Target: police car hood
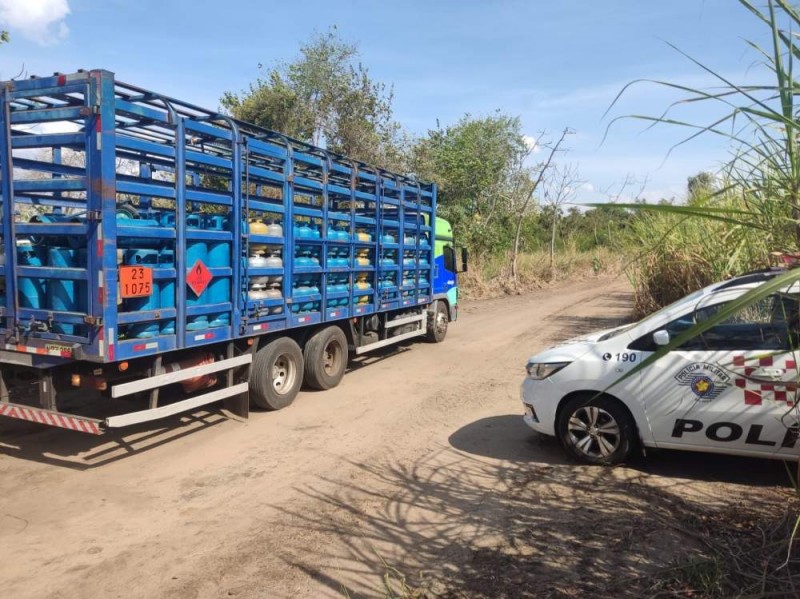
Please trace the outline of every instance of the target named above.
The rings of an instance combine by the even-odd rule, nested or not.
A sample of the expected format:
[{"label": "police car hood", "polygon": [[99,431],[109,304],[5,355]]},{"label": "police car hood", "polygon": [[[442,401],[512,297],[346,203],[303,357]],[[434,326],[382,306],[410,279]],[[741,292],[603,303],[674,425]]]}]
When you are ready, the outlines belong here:
[{"label": "police car hood", "polygon": [[540,363],[571,362],[581,358],[587,353],[592,350],[598,341],[607,334],[622,328],[627,325],[604,330],[566,340],[538,354],[531,357],[528,361],[532,363]]}]

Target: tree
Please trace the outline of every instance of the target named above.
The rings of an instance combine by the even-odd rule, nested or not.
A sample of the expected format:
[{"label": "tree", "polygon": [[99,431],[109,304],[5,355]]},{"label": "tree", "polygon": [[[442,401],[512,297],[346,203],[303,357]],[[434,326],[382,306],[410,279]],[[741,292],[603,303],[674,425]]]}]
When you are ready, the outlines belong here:
[{"label": "tree", "polygon": [[442,215],[449,219],[476,256],[510,246],[508,192],[514,167],[528,151],[522,134],[519,118],[498,113],[480,119],[466,115],[454,125],[429,131],[427,136],[418,141],[414,148],[412,165],[415,173],[422,178],[435,181],[439,186],[439,204]]},{"label": "tree", "polygon": [[221,99],[222,108],[237,118],[290,136],[383,168],[404,170],[404,143],[399,126],[393,119],[391,89],[371,78],[367,69],[358,61],[357,46],[341,41],[334,28],[324,34],[318,35],[300,48],[300,57],[293,62],[273,67],[241,93],[226,92]]},{"label": "tree", "polygon": [[689,203],[703,199],[714,193],[716,189],[716,178],[712,173],[705,171],[701,171],[695,175],[687,178],[687,185],[688,199]]},{"label": "tree", "polygon": [[[574,132],[566,127],[555,144],[544,144],[548,151],[546,158],[532,168],[525,168],[525,162],[530,154],[530,150],[515,161],[512,177],[512,186],[510,198],[511,210],[515,224],[514,238],[511,255],[511,276],[513,281],[517,282],[518,272],[517,263],[520,246],[520,237],[523,221],[534,201],[534,195],[549,175],[557,152],[561,151],[561,147],[567,135]],[[561,204],[574,194],[574,189],[577,178],[577,171],[569,168],[559,170],[556,177],[545,189],[545,198],[553,208],[553,215],[550,258],[552,268],[555,248],[555,230]],[[539,139],[544,137],[540,134]]]}]

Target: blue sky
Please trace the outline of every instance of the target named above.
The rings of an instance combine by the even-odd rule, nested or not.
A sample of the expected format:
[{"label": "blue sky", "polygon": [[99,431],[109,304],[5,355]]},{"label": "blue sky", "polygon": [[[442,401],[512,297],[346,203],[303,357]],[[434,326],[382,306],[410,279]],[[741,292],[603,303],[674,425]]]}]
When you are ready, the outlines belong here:
[{"label": "blue sky", "polygon": [[[73,71],[79,68],[104,68],[116,72],[119,79],[215,109],[222,91],[244,89],[258,74],[258,65],[295,59],[300,43],[335,24],[344,40],[357,43],[363,63],[375,79],[394,86],[396,119],[413,134],[456,122],[463,114],[483,115],[498,110],[521,117],[525,133],[535,138],[541,130],[555,135],[567,125],[575,131],[563,160],[576,164],[584,184],[580,199],[598,202],[618,193],[625,179],[635,179],[621,197],[643,190],[646,198],[683,197],[687,177],[701,170],[714,170],[727,157],[725,143],[706,137],[678,148],[667,157],[668,150],[687,133],[666,126],[645,131],[642,122],[624,121],[612,127],[605,141],[601,143],[610,118],[602,116],[620,89],[635,78],[651,78],[702,86],[715,84],[708,75],[666,44],[667,40],[733,80],[753,79],[755,57],[742,39],[765,42],[766,29],[734,0],[677,0],[657,2],[627,0],[499,1],[441,0],[384,2],[361,0],[346,1],[168,0],[0,0],[0,25],[11,33],[11,43],[0,48],[0,77]],[[659,114],[675,96],[653,85],[634,87],[613,110],[611,117],[634,113]],[[698,109],[690,116],[706,121],[712,114]]]}]

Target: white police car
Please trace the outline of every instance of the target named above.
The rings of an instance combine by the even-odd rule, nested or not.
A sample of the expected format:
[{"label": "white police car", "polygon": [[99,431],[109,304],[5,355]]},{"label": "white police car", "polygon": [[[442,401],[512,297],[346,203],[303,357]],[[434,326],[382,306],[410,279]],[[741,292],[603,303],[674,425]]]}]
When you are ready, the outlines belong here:
[{"label": "white police car", "polygon": [[615,463],[623,460],[638,446],[700,451],[793,460],[798,460],[798,361],[800,357],[800,305],[800,288],[797,284],[772,294],[657,359],[653,364],[620,381],[623,376],[682,331],[703,320],[749,290],[785,271],[774,269],[751,273],[703,288],[636,323],[565,342],[530,358],[520,394],[526,411],[525,422],[537,432],[557,437],[568,453],[592,463]]}]

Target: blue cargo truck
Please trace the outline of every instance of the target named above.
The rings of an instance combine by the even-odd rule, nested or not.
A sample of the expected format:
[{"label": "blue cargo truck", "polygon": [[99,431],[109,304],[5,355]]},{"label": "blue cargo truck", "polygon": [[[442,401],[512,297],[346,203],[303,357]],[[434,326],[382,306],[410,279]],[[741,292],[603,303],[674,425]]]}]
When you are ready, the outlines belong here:
[{"label": "blue cargo truck", "polygon": [[[441,342],[457,312],[457,271],[466,270],[466,251],[458,256],[450,224],[436,216],[436,186],[388,172],[209,110],[115,80],[112,72],[95,70],[2,83],[0,160],[2,225],[0,261],[0,415],[93,434],[170,415],[222,400],[232,413],[247,417],[249,406],[278,410],[293,402],[301,386],[329,389],[340,382],[350,357],[411,338]],[[58,409],[63,395],[76,389],[132,401],[130,411],[107,416]]]}]

